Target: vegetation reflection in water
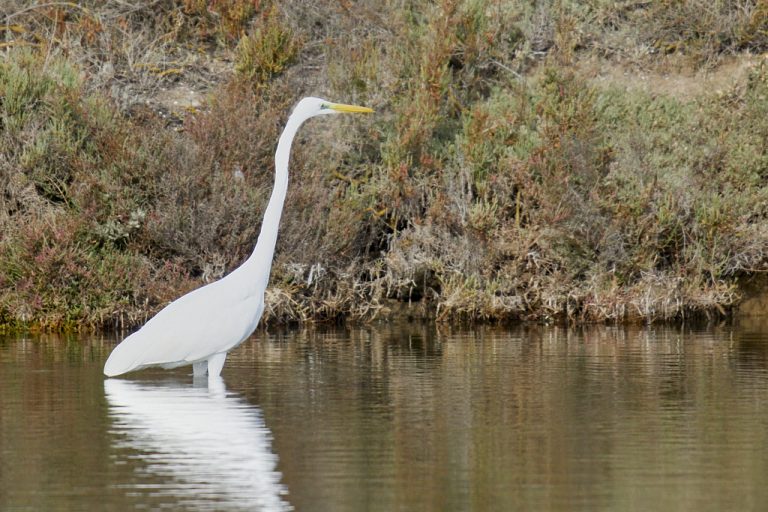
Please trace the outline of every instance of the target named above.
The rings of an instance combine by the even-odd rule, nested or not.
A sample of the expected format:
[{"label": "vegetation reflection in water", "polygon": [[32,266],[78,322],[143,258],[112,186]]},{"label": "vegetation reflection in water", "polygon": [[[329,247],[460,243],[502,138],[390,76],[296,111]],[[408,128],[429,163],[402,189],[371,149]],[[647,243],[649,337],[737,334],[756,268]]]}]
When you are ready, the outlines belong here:
[{"label": "vegetation reflection in water", "polygon": [[[768,500],[764,486],[768,415],[765,331],[714,329],[696,331],[675,328],[635,329],[597,327],[578,330],[533,327],[511,331],[480,329],[473,332],[437,332],[430,328],[353,329],[347,335],[309,331],[246,346],[235,365],[245,365],[270,378],[260,381],[257,394],[274,437],[293,504],[300,510],[353,510],[362,503],[379,503],[377,510],[415,509],[422,510],[710,510],[743,509]],[[306,430],[298,424],[312,424],[311,436],[305,438]]]},{"label": "vegetation reflection in water", "polygon": [[0,338],[0,510],[63,510],[88,507],[105,510],[146,508],[344,511],[373,510],[698,510],[760,510],[768,501],[768,325],[741,323],[735,327],[586,328],[577,330],[534,326],[507,330],[482,328],[466,331],[409,325],[260,332],[233,352],[223,376],[227,389],[195,384],[188,370],[139,372],[128,380],[102,380],[101,367],[115,341]]}]

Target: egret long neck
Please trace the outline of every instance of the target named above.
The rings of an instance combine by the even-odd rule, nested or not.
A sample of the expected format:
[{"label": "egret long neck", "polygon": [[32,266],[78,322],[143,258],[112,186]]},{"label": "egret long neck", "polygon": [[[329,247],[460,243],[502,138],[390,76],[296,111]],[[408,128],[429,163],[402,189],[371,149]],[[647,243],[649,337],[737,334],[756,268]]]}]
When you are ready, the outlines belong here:
[{"label": "egret long neck", "polygon": [[274,187],[263,217],[261,230],[254,251],[243,266],[247,268],[252,277],[249,281],[254,288],[256,292],[263,292],[266,288],[269,278],[278,232],[279,225],[288,185],[288,167],[291,145],[297,131],[303,120],[291,116],[288,121],[280,137],[275,155],[275,178]]}]

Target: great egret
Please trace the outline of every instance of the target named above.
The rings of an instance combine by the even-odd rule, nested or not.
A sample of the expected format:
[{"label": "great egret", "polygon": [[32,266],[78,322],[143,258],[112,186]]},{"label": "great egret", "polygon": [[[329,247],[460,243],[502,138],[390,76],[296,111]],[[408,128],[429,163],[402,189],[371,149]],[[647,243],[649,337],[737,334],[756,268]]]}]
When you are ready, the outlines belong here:
[{"label": "great egret", "polygon": [[148,367],[159,366],[167,369],[192,364],[194,375],[219,376],[228,352],[241,343],[255,330],[264,308],[264,293],[268,283],[280,219],[288,185],[288,163],[292,141],[303,122],[315,116],[339,113],[371,113],[371,108],[334,103],[318,98],[309,97],[301,100],[293,110],[279,139],[275,155],[275,181],[273,190],[265,212],[258,240],[251,256],[239,267],[223,278],[190,292],[169,304],[140,329],[123,340],[111,353],[104,367],[105,376],[113,376]]}]

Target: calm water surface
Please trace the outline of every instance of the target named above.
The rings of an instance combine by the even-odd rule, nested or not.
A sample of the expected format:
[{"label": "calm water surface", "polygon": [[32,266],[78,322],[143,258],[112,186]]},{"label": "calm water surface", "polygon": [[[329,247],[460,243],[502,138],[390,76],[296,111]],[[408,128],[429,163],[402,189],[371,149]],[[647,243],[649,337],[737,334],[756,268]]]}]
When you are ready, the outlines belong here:
[{"label": "calm water surface", "polygon": [[118,379],[105,379],[100,371],[117,338],[29,336],[0,338],[0,511],[113,510],[253,510],[277,511],[628,510],[768,510],[768,324],[692,328],[688,327],[562,329],[537,327],[459,331],[412,325],[258,333],[230,356],[220,381],[193,381],[190,369],[146,371]]}]

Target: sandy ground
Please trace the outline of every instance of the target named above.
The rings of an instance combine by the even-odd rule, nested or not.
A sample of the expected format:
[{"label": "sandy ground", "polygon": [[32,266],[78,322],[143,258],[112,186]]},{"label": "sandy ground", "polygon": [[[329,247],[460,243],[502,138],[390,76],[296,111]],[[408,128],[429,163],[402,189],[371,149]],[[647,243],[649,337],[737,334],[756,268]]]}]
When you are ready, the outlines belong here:
[{"label": "sandy ground", "polygon": [[725,57],[717,66],[696,71],[691,69],[682,61],[678,62],[672,59],[652,70],[646,69],[633,69],[604,60],[590,59],[580,61],[576,66],[577,71],[597,86],[612,87],[640,90],[653,94],[667,95],[684,101],[708,93],[722,93],[744,84],[751,69],[763,62],[768,62],[768,54],[763,55],[744,55]]}]

